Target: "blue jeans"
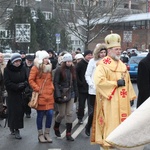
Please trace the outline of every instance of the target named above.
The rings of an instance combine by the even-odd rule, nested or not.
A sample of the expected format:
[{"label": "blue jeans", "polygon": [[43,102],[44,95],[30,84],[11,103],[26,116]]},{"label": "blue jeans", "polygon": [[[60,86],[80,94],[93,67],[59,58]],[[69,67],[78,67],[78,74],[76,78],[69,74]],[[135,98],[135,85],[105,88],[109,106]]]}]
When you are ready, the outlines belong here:
[{"label": "blue jeans", "polygon": [[50,128],[52,123],[53,111],[54,110],[37,110],[37,120],[36,118],[37,128],[39,130],[41,130],[43,126],[43,121],[44,115],[46,115],[46,119],[45,128]]}]

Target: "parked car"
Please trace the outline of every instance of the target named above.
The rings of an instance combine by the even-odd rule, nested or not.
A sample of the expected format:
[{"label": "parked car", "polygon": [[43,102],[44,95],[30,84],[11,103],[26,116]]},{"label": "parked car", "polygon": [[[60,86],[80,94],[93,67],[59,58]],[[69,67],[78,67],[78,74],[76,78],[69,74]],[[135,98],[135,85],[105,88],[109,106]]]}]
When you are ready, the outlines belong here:
[{"label": "parked car", "polygon": [[136,54],[140,54],[141,51],[136,50],[138,49],[130,48],[132,49],[127,49],[127,54],[128,52],[132,53],[132,51],[135,51]]},{"label": "parked car", "polygon": [[127,64],[127,68],[129,72],[131,80],[137,80],[138,65],[141,60],[145,57],[146,57],[147,54],[139,54],[139,55],[131,57],[129,60],[129,62]]}]

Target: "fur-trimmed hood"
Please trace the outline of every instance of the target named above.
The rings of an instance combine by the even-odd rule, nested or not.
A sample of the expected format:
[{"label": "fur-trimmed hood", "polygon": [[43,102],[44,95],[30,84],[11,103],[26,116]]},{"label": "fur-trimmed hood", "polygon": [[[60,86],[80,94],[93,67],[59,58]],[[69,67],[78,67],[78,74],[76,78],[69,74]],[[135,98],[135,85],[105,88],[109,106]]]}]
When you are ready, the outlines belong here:
[{"label": "fur-trimmed hood", "polygon": [[[50,61],[49,64],[46,65],[42,63],[39,63],[39,59],[37,58],[35,58],[34,61],[34,66],[35,66],[39,69],[40,69],[44,70],[42,71],[46,73],[47,72],[51,72],[52,70],[52,65]],[[43,68],[41,68],[41,67],[42,67]]]},{"label": "fur-trimmed hood", "polygon": [[102,50],[106,50],[106,55],[107,53],[107,48],[105,43],[98,43],[95,47],[93,54],[93,56],[94,60],[98,60],[99,58],[99,52]]}]

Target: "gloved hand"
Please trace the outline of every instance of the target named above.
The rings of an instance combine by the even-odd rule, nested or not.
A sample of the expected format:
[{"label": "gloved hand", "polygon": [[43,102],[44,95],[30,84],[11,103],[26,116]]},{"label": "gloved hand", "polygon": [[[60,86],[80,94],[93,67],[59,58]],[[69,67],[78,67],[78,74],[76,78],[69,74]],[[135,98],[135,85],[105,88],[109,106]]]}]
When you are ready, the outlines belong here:
[{"label": "gloved hand", "polygon": [[22,83],[18,83],[18,89],[21,90],[22,90],[26,87],[25,82],[20,82]]},{"label": "gloved hand", "polygon": [[62,100],[59,96],[57,99],[57,102],[61,102]]},{"label": "gloved hand", "polygon": [[134,100],[131,100],[130,102],[130,106],[133,106],[134,104]]},{"label": "gloved hand", "polygon": [[118,87],[125,86],[125,80],[124,79],[120,79],[116,81],[118,82],[117,83]]},{"label": "gloved hand", "polygon": [[27,81],[24,82],[26,88],[28,85],[29,85]]}]

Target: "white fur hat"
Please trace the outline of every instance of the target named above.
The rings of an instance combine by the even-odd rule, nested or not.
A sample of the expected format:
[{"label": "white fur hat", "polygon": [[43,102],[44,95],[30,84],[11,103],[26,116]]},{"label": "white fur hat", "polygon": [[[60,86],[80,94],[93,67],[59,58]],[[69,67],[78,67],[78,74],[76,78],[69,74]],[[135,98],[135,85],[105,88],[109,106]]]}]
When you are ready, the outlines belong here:
[{"label": "white fur hat", "polygon": [[81,54],[76,54],[75,57],[76,61],[77,59],[81,59],[85,57]]},{"label": "white fur hat", "polygon": [[35,57],[38,58],[39,58],[41,51],[39,50],[35,53]]},{"label": "white fur hat", "polygon": [[67,53],[63,55],[63,61],[62,59],[63,62],[72,61],[73,59],[71,54],[69,53]]},{"label": "white fur hat", "polygon": [[43,59],[49,57],[49,54],[44,50],[43,50],[39,52],[37,58],[38,58],[38,62],[40,65],[43,61]]}]

